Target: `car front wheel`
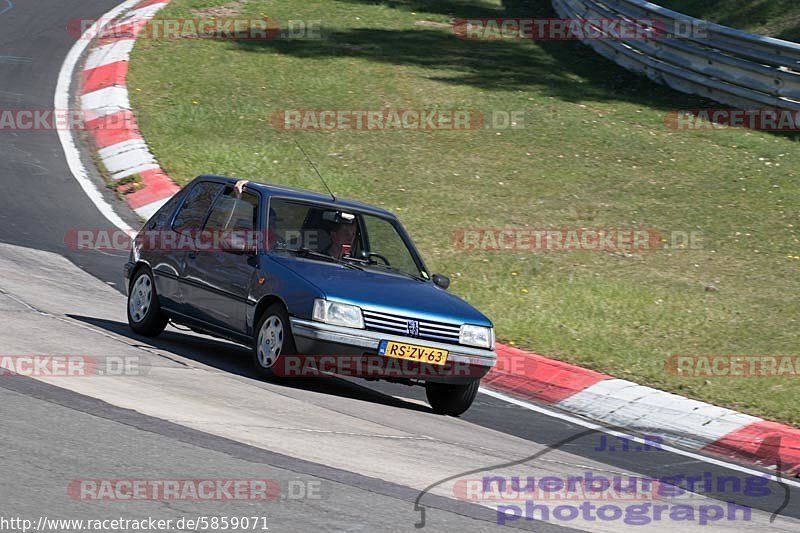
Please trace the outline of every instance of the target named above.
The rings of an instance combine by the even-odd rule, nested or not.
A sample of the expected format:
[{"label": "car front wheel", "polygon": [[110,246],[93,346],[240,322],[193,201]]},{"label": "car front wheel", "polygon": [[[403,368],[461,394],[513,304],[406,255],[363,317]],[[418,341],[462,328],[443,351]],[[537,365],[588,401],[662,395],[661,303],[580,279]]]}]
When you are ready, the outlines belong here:
[{"label": "car front wheel", "polygon": [[265,310],[258,323],[254,340],[253,353],[254,364],[259,373],[264,377],[270,379],[282,376],[280,365],[284,363],[283,357],[295,354],[295,344],[289,326],[288,315],[282,305],[274,304]]},{"label": "car front wheel", "polygon": [[162,313],[159,303],[153,276],[148,267],[142,267],[136,272],[130,287],[128,297],[127,314],[130,327],[138,334],[149,337],[155,337],[162,333],[168,322],[168,318]]},{"label": "car front wheel", "polygon": [[440,383],[426,382],[426,395],[429,402],[434,411],[438,414],[453,416],[459,416],[468,410],[477,395],[480,381],[475,380],[465,384],[444,384]]}]

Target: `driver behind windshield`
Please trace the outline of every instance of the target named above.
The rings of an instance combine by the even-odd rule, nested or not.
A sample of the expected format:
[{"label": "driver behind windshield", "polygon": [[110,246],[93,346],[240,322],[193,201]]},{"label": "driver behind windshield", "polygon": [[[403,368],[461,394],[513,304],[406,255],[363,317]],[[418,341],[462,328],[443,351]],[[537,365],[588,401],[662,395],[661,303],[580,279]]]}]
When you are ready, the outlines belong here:
[{"label": "driver behind windshield", "polygon": [[351,253],[356,234],[357,228],[354,220],[349,221],[343,220],[337,223],[330,231],[330,244],[324,253],[337,259],[341,259],[345,256]]}]

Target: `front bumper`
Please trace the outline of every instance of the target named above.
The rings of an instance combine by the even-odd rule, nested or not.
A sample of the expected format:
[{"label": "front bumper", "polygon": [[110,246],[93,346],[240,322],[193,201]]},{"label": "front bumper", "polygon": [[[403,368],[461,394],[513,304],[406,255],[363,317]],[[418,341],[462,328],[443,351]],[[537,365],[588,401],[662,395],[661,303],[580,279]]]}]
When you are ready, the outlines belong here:
[{"label": "front bumper", "polygon": [[[491,350],[429,341],[416,338],[388,334],[379,332],[336,326],[298,318],[291,318],[290,322],[293,336],[299,353],[304,354],[346,356],[376,356],[381,341],[391,341],[424,346],[448,351],[448,365],[456,365],[462,369],[466,367],[470,378],[481,378],[496,364],[497,354]],[[447,376],[435,375],[425,379],[429,381],[455,381]]]}]

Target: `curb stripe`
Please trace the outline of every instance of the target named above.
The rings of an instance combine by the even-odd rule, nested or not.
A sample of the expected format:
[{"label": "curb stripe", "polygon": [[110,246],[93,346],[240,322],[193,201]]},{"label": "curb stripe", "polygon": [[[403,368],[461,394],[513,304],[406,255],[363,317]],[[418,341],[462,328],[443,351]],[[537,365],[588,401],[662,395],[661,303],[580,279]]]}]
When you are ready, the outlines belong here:
[{"label": "curb stripe", "polygon": [[136,131],[125,129],[111,129],[102,128],[90,132],[95,144],[98,149],[103,149],[118,144],[134,140],[142,141],[141,135]]},{"label": "curb stripe", "polygon": [[83,72],[82,87],[82,95],[115,86],[125,86],[128,69],[128,61],[119,61],[96,68],[87,70]]},{"label": "curb stripe", "polygon": [[578,414],[616,426],[630,428],[635,431],[647,434],[665,435],[678,444],[694,449],[698,449],[761,419],[722,408],[620,379],[612,379],[600,382],[560,402],[558,406]]},{"label": "curb stripe", "polygon": [[146,26],[148,19],[135,19],[117,22],[109,26],[97,36],[99,46],[100,45],[110,44],[118,40],[127,39],[135,40],[141,31]]},{"label": "curb stripe", "polygon": [[731,457],[769,467],[780,465],[780,471],[791,476],[800,477],[800,430],[773,422],[765,421],[760,421],[733,432],[705,447],[703,451],[717,455]]},{"label": "curb stripe", "polygon": [[121,142],[137,139],[142,139],[132,112],[127,110],[112,114],[102,118],[93,120],[86,122],[86,128],[92,137],[97,148],[102,149]]},{"label": "curb stripe", "polygon": [[784,425],[637,384],[504,345],[497,344],[498,363],[481,383],[488,389],[500,391],[520,399],[553,405],[562,410],[607,424],[628,428],[633,432],[662,437],[669,443],[727,459],[731,458],[769,468],[775,468],[779,463],[781,473],[800,477],[800,430]]},{"label": "curb stripe", "polygon": [[113,179],[118,180],[127,175],[131,175],[139,172],[143,167],[156,164],[154,157],[151,155],[144,141],[140,139],[134,139],[121,142],[98,150],[98,155],[103,162],[107,170],[113,174]]},{"label": "curb stripe", "polygon": [[107,26],[99,35],[86,61],[83,77],[81,104],[85,114],[89,117],[87,127],[105,167],[115,181],[138,174],[141,179],[140,189],[123,195],[126,201],[142,218],[148,218],[180,189],[161,169],[141,136],[130,105],[126,84],[129,57],[135,43],[135,38],[154,15],[168,4],[170,0],[145,0]]},{"label": "curb stripe", "polygon": [[[489,389],[481,387],[479,392],[488,396],[499,399],[509,404],[584,428],[616,437],[621,437],[634,443],[645,445],[652,445],[651,436],[641,436],[633,435],[622,428],[610,428],[587,419],[547,406],[542,406],[532,402],[521,400],[509,395]],[[662,443],[660,447],[665,451],[696,461],[717,466],[737,472],[744,473],[750,476],[760,477],[786,485],[800,488],[800,481],[788,479],[784,476],[765,472],[746,465],[737,464],[728,460],[703,453],[689,450],[666,443]]]},{"label": "curb stripe", "polygon": [[132,167],[123,171],[118,172],[112,175],[111,178],[113,181],[117,181],[127,177],[132,176],[136,174],[140,174],[146,171],[153,170],[160,170],[159,164],[155,163],[151,163],[149,164],[143,164],[139,166]]},{"label": "curb stripe", "polygon": [[[67,165],[72,176],[90,201],[111,224],[124,231],[131,230],[129,224],[121,218],[111,205],[106,201],[97,185],[90,177],[77,146],[75,132],[70,129],[58,129],[56,133],[62,148]],[[72,91],[77,65],[90,43],[85,37],[88,32],[82,35],[69,50],[59,70],[53,100],[53,109],[58,110],[72,109],[72,94],[80,94],[80,90]],[[134,0],[127,0],[105,13],[104,18],[111,19],[133,6]],[[93,28],[102,28],[106,22],[102,19],[93,24]]]},{"label": "curb stripe", "polygon": [[126,195],[125,198],[128,204],[135,210],[137,210],[152,203],[168,199],[180,189],[160,168],[142,171],[140,174],[143,187],[139,190]]},{"label": "curb stripe", "polygon": [[556,403],[577,393],[603,380],[611,379],[611,377],[594,371],[582,368],[507,346],[498,344],[496,350],[498,357],[498,363],[483,380],[485,386],[498,388],[524,399],[529,399],[546,403]]},{"label": "curb stripe", "polygon": [[134,211],[141,217],[146,220],[153,216],[161,207],[169,201],[169,197],[155,202],[146,205]]},{"label": "curb stripe", "polygon": [[136,152],[147,148],[147,146],[143,140],[139,139],[135,139],[131,140],[127,140],[98,150],[98,155],[104,160],[113,158],[127,153]]},{"label": "curb stripe", "polygon": [[89,118],[87,120],[92,120],[130,109],[127,88],[115,86],[85,94],[80,97],[81,105],[84,112]]},{"label": "curb stripe", "polygon": [[92,50],[89,55],[84,66],[84,70],[90,70],[98,68],[114,63],[128,60],[136,40],[128,38],[129,39],[118,39],[108,44],[103,45]]}]

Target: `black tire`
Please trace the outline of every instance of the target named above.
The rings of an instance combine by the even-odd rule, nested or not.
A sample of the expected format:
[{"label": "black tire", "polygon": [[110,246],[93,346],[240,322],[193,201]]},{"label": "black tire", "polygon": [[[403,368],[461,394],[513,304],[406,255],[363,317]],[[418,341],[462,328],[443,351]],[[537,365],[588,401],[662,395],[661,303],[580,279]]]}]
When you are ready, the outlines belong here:
[{"label": "black tire", "polygon": [[[253,338],[252,350],[253,364],[261,376],[268,379],[277,379],[284,376],[280,369],[281,357],[289,355],[296,355],[296,349],[291,330],[288,314],[282,304],[276,303],[267,308],[258,319]],[[276,352],[272,349],[268,352],[265,348],[269,345],[270,349],[275,347],[275,341],[280,342]],[[274,329],[279,324],[280,334]],[[266,344],[266,336],[272,341]],[[264,341],[264,349],[259,350]]]},{"label": "black tire", "polygon": [[146,267],[138,268],[132,277],[128,293],[127,312],[129,326],[137,334],[149,337],[155,337],[161,334],[167,326],[168,319],[161,310],[154,280],[150,269]]},{"label": "black tire", "polygon": [[480,381],[475,380],[465,384],[444,384],[440,383],[426,382],[426,395],[429,403],[433,409],[438,414],[452,416],[459,416],[468,410],[477,395]]}]

